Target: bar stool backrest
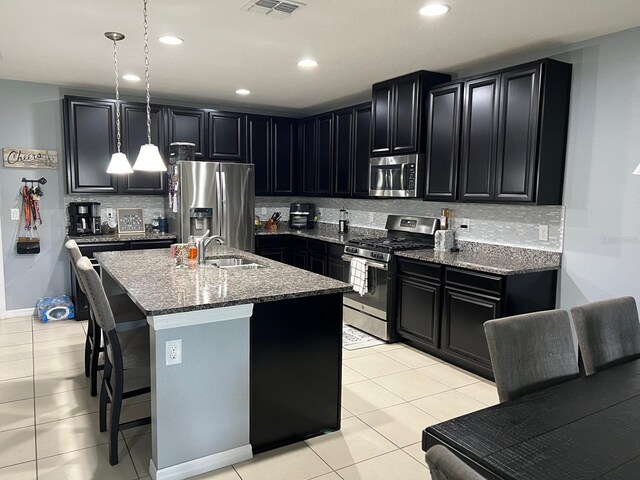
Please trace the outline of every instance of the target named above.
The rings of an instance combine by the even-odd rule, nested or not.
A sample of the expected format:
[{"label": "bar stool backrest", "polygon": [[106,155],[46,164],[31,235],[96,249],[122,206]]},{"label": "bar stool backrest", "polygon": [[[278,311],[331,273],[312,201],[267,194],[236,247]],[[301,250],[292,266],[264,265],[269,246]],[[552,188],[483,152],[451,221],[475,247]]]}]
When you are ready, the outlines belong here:
[{"label": "bar stool backrest", "polygon": [[78,283],[82,291],[86,296],[85,286],[82,277],[78,274],[77,263],[82,257],[80,250],[77,244],[74,240],[69,240],[65,243],[65,247],[71,259],[71,264],[74,271],[75,276],[78,280]]},{"label": "bar stool backrest", "polygon": [[85,294],[87,295],[94,319],[100,328],[107,333],[115,329],[115,320],[105,291],[100,278],[87,257],[82,257],[77,263],[77,269],[79,274],[83,280],[86,289]]},{"label": "bar stool backrest", "polygon": [[500,402],[511,400],[524,394],[579,377],[578,348],[572,323],[567,310],[551,310],[520,315],[488,321],[484,323],[484,327]]},{"label": "bar stool backrest", "polygon": [[575,307],[570,310],[575,325],[582,358],[586,375],[591,375],[606,368],[635,359],[640,357],[640,323],[636,303],[634,297],[620,297]]}]

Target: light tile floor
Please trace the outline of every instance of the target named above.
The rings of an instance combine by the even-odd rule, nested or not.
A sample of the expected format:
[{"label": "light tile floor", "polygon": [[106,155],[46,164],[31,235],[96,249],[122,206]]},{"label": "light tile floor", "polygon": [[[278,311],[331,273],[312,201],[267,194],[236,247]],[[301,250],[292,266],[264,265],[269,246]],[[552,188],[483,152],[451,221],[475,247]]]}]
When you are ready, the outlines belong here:
[{"label": "light tile floor", "polygon": [[[430,478],[420,443],[422,429],[430,425],[498,403],[496,387],[490,382],[402,344],[396,343],[343,352],[343,371],[342,430],[258,455],[253,460],[194,478],[213,480],[375,480],[382,479],[422,480]],[[108,436],[98,431],[98,400],[89,396],[89,384],[83,373],[83,360],[86,323],[73,321],[42,324],[29,318],[0,319],[0,480],[43,479],[87,480],[91,479],[120,480],[147,479],[151,447],[150,430],[147,426],[125,431],[120,440],[120,463],[114,467],[108,465]],[[149,397],[142,397],[127,400],[122,415],[132,418],[149,414]]]}]

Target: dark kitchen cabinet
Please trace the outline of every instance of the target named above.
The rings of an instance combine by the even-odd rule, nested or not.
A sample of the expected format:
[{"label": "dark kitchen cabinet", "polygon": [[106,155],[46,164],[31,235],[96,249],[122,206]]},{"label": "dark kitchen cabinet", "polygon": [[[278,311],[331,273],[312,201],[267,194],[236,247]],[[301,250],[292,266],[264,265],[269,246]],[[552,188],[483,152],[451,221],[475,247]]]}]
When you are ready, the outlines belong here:
[{"label": "dark kitchen cabinet", "polygon": [[[131,164],[134,164],[140,149],[141,145],[148,143],[146,119],[146,105],[141,103],[123,103],[121,106],[122,150],[127,156]],[[121,176],[120,194],[163,194],[165,190],[166,178],[166,172],[150,172],[134,171],[134,173]],[[165,116],[163,107],[151,104],[151,142],[157,146],[163,155],[167,151]],[[164,155],[165,163],[169,159]]]},{"label": "dark kitchen cabinet", "polygon": [[206,132],[207,134],[206,122],[208,113],[204,110],[192,108],[183,108],[169,107],[167,115],[168,116],[169,144],[175,142],[189,142],[195,144],[195,155],[196,159],[203,159],[207,157]]},{"label": "dark kitchen cabinet", "polygon": [[116,136],[115,127],[116,105],[114,101],[73,97],[65,97],[63,102],[65,121],[65,142],[67,177],[67,193],[103,193],[108,194],[119,193],[118,176],[106,173],[112,154],[116,152]]},{"label": "dark kitchen cabinet", "polygon": [[354,119],[353,138],[354,150],[352,166],[352,170],[353,184],[352,193],[354,197],[369,197],[369,165],[371,146],[370,147],[371,127],[371,119],[372,115],[371,104],[363,104],[354,108]]},{"label": "dark kitchen cabinet", "polygon": [[308,260],[308,269],[313,272],[322,275],[327,275],[328,268],[327,263],[327,243],[322,241],[313,240],[309,239],[307,242]]},{"label": "dark kitchen cabinet", "polygon": [[308,242],[306,238],[287,236],[286,241],[286,253],[287,263],[291,265],[305,270],[309,270],[309,259]]},{"label": "dark kitchen cabinet", "polygon": [[208,158],[212,160],[221,161],[244,161],[245,127],[245,115],[237,113],[210,111],[208,114],[208,128],[209,132],[208,143]]},{"label": "dark kitchen cabinet", "polygon": [[351,196],[352,190],[352,175],[354,152],[353,132],[354,124],[354,109],[350,108],[335,112],[334,156],[333,172],[334,176],[333,185],[333,196],[347,197]]},{"label": "dark kitchen cabinet", "polygon": [[276,195],[290,195],[295,193],[294,174],[294,163],[296,152],[296,120],[285,118],[273,117],[272,120],[272,181],[272,193]]},{"label": "dark kitchen cabinet", "polygon": [[494,199],[495,177],[495,162],[497,146],[499,95],[499,75],[492,75],[465,82],[461,164],[461,185],[460,197],[461,201],[478,200],[490,200]]},{"label": "dark kitchen cabinet", "polygon": [[333,113],[322,115],[317,118],[317,135],[316,139],[317,151],[317,156],[316,179],[317,177],[316,192],[317,195],[328,196],[332,195],[332,182],[333,178],[332,174],[333,166]]},{"label": "dark kitchen cabinet", "polygon": [[316,190],[317,180],[316,176],[317,170],[317,158],[316,141],[317,137],[316,118],[312,117],[301,121],[299,130],[300,134],[300,142],[299,147],[302,166],[301,173],[301,193],[304,195],[312,195],[316,194]]},{"label": "dark kitchen cabinet", "polygon": [[425,194],[424,200],[433,200],[454,201],[457,197],[457,177],[458,173],[462,99],[463,83],[457,83],[430,90],[428,96],[428,112],[427,129]]},{"label": "dark kitchen cabinet", "polygon": [[431,87],[448,81],[452,78],[448,75],[424,71],[420,71],[390,80],[374,84],[372,88],[371,156],[401,155],[424,153],[424,136],[422,130],[422,124],[426,116],[426,104],[425,99],[427,90]]},{"label": "dark kitchen cabinet", "polygon": [[541,205],[561,205],[572,65],[548,59],[538,61],[466,80],[464,90],[461,147],[459,200],[464,201],[486,201],[512,203],[533,203]]},{"label": "dark kitchen cabinet", "polygon": [[272,185],[271,144],[271,121],[270,117],[249,115],[247,118],[247,155],[248,163],[253,163],[255,166],[255,195],[270,195],[272,192],[271,183]]},{"label": "dark kitchen cabinet", "polygon": [[256,235],[256,254],[264,257],[284,263],[286,263],[285,250],[286,239],[284,235]]}]

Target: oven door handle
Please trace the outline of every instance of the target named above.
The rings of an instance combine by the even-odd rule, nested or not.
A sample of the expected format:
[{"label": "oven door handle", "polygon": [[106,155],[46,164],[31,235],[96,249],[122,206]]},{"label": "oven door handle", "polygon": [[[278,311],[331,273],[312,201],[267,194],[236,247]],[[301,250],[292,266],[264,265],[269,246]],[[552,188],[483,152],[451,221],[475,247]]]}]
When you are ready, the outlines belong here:
[{"label": "oven door handle", "polygon": [[[387,271],[388,269],[388,265],[383,263],[376,262],[372,262],[366,259],[365,260],[368,267],[372,267],[378,269]],[[342,255],[342,260],[351,262],[350,261],[355,257],[349,255]]]}]

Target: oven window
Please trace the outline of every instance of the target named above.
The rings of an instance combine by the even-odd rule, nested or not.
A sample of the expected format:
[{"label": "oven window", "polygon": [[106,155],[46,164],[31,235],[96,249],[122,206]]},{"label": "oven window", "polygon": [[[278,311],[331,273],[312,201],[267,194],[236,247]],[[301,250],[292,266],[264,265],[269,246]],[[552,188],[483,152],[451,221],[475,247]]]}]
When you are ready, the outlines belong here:
[{"label": "oven window", "polygon": [[[363,296],[356,292],[350,292],[343,294],[348,298],[373,308],[386,312],[387,308],[388,274],[385,270],[375,268],[370,266],[368,269],[368,292]],[[345,281],[349,282],[349,262],[345,262]]]}]

